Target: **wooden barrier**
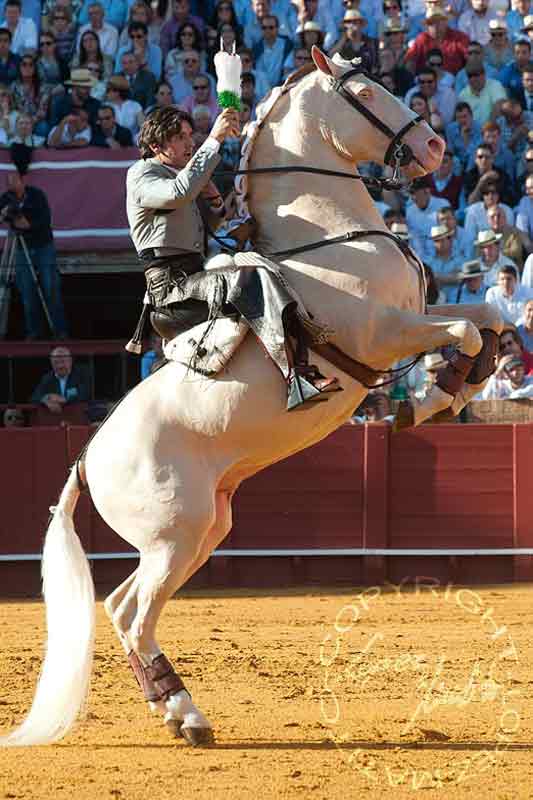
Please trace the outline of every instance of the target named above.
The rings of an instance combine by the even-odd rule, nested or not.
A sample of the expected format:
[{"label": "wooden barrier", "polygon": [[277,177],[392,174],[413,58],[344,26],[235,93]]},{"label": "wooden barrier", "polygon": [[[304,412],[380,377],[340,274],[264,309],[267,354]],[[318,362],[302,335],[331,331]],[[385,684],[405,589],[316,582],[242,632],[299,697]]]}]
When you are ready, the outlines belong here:
[{"label": "wooden barrier", "polygon": [[[254,476],[241,487],[234,501],[234,528],[221,547],[224,554],[213,558],[190,582],[194,585],[287,585],[297,583],[332,583],[371,584],[425,576],[458,582],[496,582],[533,579],[532,555],[462,555],[452,551],[494,548],[533,548],[533,477],[528,465],[533,447],[533,425],[454,425],[428,426],[393,436],[386,424],[343,427],[319,444]],[[0,519],[0,594],[27,594],[38,590],[39,564],[6,560],[6,556],[40,554],[48,512],[66,479],[67,471],[92,430],[84,426],[0,430],[0,448],[5,475],[1,488],[3,514]],[[136,560],[106,558],[106,554],[132,554],[132,549],[102,521],[87,496],[81,496],[76,513],[76,525],[85,550],[98,558],[92,562],[98,589],[114,585],[135,568]]]}]

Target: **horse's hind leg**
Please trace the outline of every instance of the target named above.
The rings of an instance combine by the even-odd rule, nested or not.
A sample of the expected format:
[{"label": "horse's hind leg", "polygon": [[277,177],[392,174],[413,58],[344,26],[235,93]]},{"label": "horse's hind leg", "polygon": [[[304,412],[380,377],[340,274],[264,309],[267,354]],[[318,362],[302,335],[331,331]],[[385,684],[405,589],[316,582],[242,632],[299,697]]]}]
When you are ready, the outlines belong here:
[{"label": "horse's hind leg", "polygon": [[128,639],[127,632],[129,625],[127,623],[128,617],[130,625],[136,610],[136,591],[132,588],[137,575],[138,569],[137,569],[127,577],[125,581],[116,588],[106,599],[104,603],[104,608],[108,617],[111,621],[127,654],[131,651],[131,644]]}]

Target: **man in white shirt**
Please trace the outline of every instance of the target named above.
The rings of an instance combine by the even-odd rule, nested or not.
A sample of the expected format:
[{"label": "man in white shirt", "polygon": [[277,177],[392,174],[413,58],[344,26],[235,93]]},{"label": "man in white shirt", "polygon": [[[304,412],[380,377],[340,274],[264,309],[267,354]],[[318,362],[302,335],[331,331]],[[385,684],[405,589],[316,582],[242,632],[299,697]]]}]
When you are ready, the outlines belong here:
[{"label": "man in white shirt", "polygon": [[411,186],[411,198],[406,207],[406,220],[412,239],[412,246],[421,258],[425,258],[429,248],[431,227],[437,224],[436,214],[439,209],[448,206],[448,201],[442,198],[438,198],[431,195],[430,181],[428,176],[414,180]]},{"label": "man in white shirt", "polygon": [[523,360],[519,357],[515,355],[509,355],[503,357],[499,365],[498,370],[504,377],[497,377],[494,373],[490,378],[481,395],[481,399],[485,400],[496,399],[533,399],[533,376],[526,377],[525,372],[525,366]]},{"label": "man in white shirt", "polygon": [[59,148],[84,147],[90,144],[92,134],[87,111],[84,109],[74,109],[66,116],[50,131],[48,138],[48,147]]},{"label": "man in white shirt", "polygon": [[0,23],[0,27],[9,29],[12,36],[11,47],[11,51],[19,55],[28,50],[38,50],[38,35],[37,28],[32,19],[21,17],[21,4],[20,0],[8,0],[5,7],[5,19]]},{"label": "man in white shirt", "polygon": [[495,305],[498,309],[506,322],[516,325],[519,319],[522,317],[527,301],[533,298],[533,291],[517,283],[516,268],[508,265],[500,268],[497,281],[497,285],[488,289],[485,298],[485,302]]},{"label": "man in white shirt", "polygon": [[103,6],[98,2],[93,2],[88,9],[89,23],[81,27],[79,31],[77,43],[78,50],[82,35],[89,29],[98,36],[102,53],[114,59],[118,48],[118,32],[114,26],[104,21],[105,12]]},{"label": "man in white shirt", "polygon": [[479,59],[472,58],[467,63],[465,69],[468,79],[468,85],[458,94],[458,100],[468,103],[472,111],[474,120],[482,126],[493,116],[497,115],[502,103],[507,97],[507,92],[501,83],[495,79],[487,78],[483,62]]}]

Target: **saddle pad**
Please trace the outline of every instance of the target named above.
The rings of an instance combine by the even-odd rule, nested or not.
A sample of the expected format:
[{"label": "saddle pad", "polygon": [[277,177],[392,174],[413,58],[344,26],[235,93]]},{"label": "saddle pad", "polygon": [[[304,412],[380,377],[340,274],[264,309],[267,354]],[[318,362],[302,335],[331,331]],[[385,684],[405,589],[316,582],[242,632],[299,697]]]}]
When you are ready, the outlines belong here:
[{"label": "saddle pad", "polygon": [[190,366],[194,370],[208,376],[213,377],[225,368],[235,352],[246,336],[249,330],[248,324],[242,320],[238,322],[230,318],[220,318],[214,322],[206,321],[177,336],[163,345],[163,351],[166,358]]}]

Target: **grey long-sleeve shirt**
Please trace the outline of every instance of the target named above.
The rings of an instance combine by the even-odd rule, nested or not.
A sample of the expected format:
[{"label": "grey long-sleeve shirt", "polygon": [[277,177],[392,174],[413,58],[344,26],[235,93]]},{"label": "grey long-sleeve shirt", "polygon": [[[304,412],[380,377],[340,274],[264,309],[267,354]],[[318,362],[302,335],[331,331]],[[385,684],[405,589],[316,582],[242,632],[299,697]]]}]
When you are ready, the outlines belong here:
[{"label": "grey long-sleeve shirt", "polygon": [[216,140],[208,138],[201,146],[183,169],[177,171],[160,163],[156,158],[138,161],[128,170],[126,183],[127,191],[127,214],[130,227],[130,234],[137,252],[150,248],[155,248],[157,256],[183,252],[204,254],[204,224],[196,201],[200,193],[208,183],[220,159],[218,152],[219,144]]}]

